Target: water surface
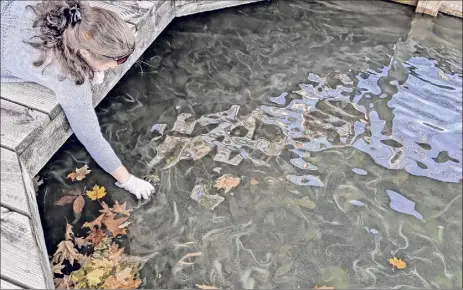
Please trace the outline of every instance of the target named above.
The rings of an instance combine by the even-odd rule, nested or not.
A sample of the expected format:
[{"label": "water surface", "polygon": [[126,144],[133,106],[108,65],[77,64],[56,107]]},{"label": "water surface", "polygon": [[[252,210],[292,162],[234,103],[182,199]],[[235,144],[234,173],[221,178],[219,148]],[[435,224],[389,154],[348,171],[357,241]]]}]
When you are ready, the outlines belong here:
[{"label": "water surface", "polygon": [[[89,187],[96,183],[108,187],[108,200],[126,200],[135,208],[129,230],[127,252],[141,256],[157,253],[143,268],[144,287],[179,288],[203,284],[226,288],[309,288],[324,284],[338,288],[462,288],[462,65],[462,36],[461,19],[440,15],[436,18],[415,16],[412,7],[386,2],[338,1],[334,2],[276,1],[271,3],[262,3],[175,19],[97,109],[102,131],[124,163],[138,176],[157,174],[161,181],[153,200],[140,203],[113,185],[111,177],[100,170],[75,138],[71,138],[40,174],[45,180],[38,197],[50,253],[62,238],[66,218],[72,221],[72,209],[53,206],[54,202],[67,191],[83,186],[65,181],[64,176],[75,167],[89,164],[94,171],[84,184]],[[213,210],[206,209],[190,197],[193,189],[207,191],[213,180],[226,173],[241,177],[241,184],[228,194],[212,189],[209,194],[218,194],[225,199]],[[179,269],[174,266],[186,253],[203,252],[192,266]],[[409,267],[394,271],[386,260],[393,256],[403,258]]]}]

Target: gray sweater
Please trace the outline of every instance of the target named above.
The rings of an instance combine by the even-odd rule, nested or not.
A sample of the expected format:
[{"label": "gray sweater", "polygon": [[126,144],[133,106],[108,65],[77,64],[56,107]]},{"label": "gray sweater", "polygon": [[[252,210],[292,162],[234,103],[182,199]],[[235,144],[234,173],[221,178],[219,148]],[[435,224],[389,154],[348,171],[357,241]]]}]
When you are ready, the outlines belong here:
[{"label": "gray sweater", "polygon": [[62,107],[74,133],[90,154],[103,169],[109,173],[114,171],[121,166],[121,162],[103,136],[92,103],[92,93],[91,86],[87,80],[83,85],[76,85],[72,80],[66,79],[60,82],[60,70],[58,64],[53,61],[44,71],[43,67],[35,67],[32,63],[39,58],[39,51],[23,41],[36,34],[32,27],[35,14],[30,8],[26,9],[27,4],[36,4],[38,1],[21,1],[1,0],[1,82],[35,82],[54,91],[58,102]]}]

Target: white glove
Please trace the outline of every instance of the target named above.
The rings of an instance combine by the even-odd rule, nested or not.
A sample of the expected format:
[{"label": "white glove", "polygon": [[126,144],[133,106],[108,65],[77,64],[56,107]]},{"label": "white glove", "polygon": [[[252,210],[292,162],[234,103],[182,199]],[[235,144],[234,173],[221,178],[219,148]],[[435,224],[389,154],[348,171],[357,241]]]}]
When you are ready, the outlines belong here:
[{"label": "white glove", "polygon": [[130,175],[129,179],[124,183],[122,183],[116,182],[115,185],[128,191],[133,194],[139,199],[143,198],[144,199],[148,199],[152,193],[154,193],[155,190],[153,186],[148,182],[144,180],[138,178],[132,175]]},{"label": "white glove", "polygon": [[93,81],[92,79],[92,81],[94,85],[101,85],[99,84],[103,83],[105,75],[104,71],[94,71]]}]

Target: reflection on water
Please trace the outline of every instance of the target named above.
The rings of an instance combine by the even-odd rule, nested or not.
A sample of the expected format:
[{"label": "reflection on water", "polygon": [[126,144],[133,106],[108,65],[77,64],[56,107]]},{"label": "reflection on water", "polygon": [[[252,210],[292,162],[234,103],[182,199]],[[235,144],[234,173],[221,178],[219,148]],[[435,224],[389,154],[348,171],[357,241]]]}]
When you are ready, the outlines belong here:
[{"label": "reflection on water", "polygon": [[[158,254],[147,262],[143,270],[147,287],[176,288],[205,284],[226,288],[307,288],[325,284],[339,288],[356,287],[432,287],[449,288],[462,286],[462,200],[462,49],[461,19],[440,15],[436,18],[414,16],[412,7],[385,2],[324,2],[281,1],[268,4],[258,4],[188,17],[175,20],[98,109],[103,133],[128,166],[138,175],[159,175],[161,181],[155,199],[138,204],[113,185],[109,176],[96,168],[86,184],[105,184],[112,200],[129,200],[134,208],[128,248],[132,255]],[[64,180],[65,173],[85,163],[96,166],[79,143],[72,138],[40,174],[47,180],[39,195],[49,247],[52,252],[63,233],[65,216],[72,216],[72,209],[57,208],[52,204],[66,191],[77,186]],[[210,187],[211,181],[224,174],[233,174],[241,178],[240,185],[227,194]],[[187,252],[204,252],[192,266],[179,268],[177,263]],[[408,269],[394,271],[386,260],[394,255],[408,262]],[[198,202],[197,196],[209,196],[213,210],[206,209]]]}]

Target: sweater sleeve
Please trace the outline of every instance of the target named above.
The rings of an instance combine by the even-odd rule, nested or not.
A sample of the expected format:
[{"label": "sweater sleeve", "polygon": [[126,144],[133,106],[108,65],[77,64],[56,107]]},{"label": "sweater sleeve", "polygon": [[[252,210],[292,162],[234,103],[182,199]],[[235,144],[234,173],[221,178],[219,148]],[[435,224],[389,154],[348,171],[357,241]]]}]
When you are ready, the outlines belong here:
[{"label": "sweater sleeve", "polygon": [[20,65],[15,68],[11,69],[15,76],[19,77],[24,80],[37,83],[51,89],[55,92],[58,103],[60,104],[72,129],[76,136],[93,158],[106,172],[111,173],[121,166],[121,162],[108,142],[103,136],[100,127],[95,111],[92,104],[92,92],[88,81],[81,85],[75,85],[73,81],[66,79],[61,82],[56,74],[41,74],[41,70],[36,68],[31,67],[29,71],[24,71]]}]

